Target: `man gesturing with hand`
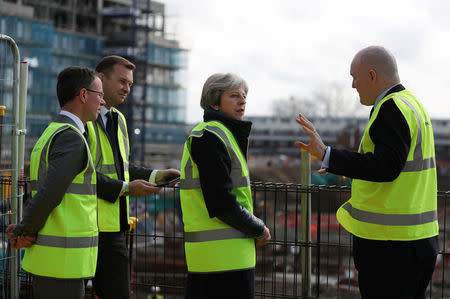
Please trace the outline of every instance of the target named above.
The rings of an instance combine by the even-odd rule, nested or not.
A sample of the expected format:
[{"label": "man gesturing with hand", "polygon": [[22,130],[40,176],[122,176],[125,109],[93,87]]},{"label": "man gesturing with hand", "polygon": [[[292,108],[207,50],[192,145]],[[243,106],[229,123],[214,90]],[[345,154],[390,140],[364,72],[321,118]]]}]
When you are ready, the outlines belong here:
[{"label": "man gesturing with hand", "polygon": [[341,225],[353,235],[353,254],[355,266],[358,271],[359,288],[363,299],[371,298],[420,299],[425,298],[425,292],[433,273],[438,250],[437,185],[433,129],[426,109],[413,93],[400,84],[395,58],[384,47],[372,46],[363,49],[356,54],[351,64],[350,73],[353,78],[352,87],[356,89],[360,97],[361,104],[373,107],[357,153],[325,146],[313,125],[307,118],[300,114],[297,121],[311,138],[308,144],[298,141],[295,146],[304,149],[323,161],[320,173],[328,172],[353,178],[351,198],[338,209],[337,218]]}]

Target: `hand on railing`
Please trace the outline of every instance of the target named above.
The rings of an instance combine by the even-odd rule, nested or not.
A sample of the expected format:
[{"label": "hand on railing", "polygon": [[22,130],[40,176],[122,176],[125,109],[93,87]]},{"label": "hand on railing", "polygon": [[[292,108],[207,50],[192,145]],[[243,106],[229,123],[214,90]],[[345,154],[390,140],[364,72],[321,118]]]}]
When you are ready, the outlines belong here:
[{"label": "hand on railing", "polygon": [[9,239],[11,246],[11,248],[15,249],[26,248],[31,246],[36,242],[36,238],[31,236],[17,236],[13,233],[14,227],[15,229],[16,224],[11,224],[6,228],[6,232],[9,232]]},{"label": "hand on railing", "polygon": [[265,225],[264,230],[264,234],[260,237],[256,238],[256,245],[259,246],[263,246],[267,244],[271,239],[271,236],[270,231]]}]

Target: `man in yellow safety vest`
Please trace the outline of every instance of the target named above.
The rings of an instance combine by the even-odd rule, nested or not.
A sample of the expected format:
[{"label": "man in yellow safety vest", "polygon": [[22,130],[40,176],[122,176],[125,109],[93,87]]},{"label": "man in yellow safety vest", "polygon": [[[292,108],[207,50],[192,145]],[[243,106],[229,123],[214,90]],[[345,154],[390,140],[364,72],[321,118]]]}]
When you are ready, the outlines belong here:
[{"label": "man in yellow safety vest", "polygon": [[55,121],[48,126],[37,142],[31,154],[30,174],[32,193],[33,197],[28,201],[24,209],[22,221],[18,225],[12,224],[7,229],[10,234],[10,241],[13,248],[26,247],[22,268],[33,276],[33,296],[38,299],[59,298],[84,299],[85,287],[84,279],[94,277],[96,267],[98,239],[97,216],[96,174],[89,149],[85,128],[86,121],[95,120],[100,110],[100,106],[104,104],[101,80],[91,69],[78,67],[68,67],[58,75],[57,94],[61,110]]},{"label": "man in yellow safety vest", "polygon": [[351,198],[338,209],[337,217],[341,225],[353,235],[353,254],[355,266],[358,271],[359,288],[363,299],[372,298],[423,298],[433,273],[438,249],[437,186],[433,130],[427,111],[415,95],[400,84],[396,61],[392,54],[381,46],[371,46],[358,51],[352,62],[350,72],[353,79],[352,87],[359,93],[361,105],[373,106],[368,124],[363,134],[358,153],[325,146],[313,125],[306,117],[300,114],[297,121],[310,138],[310,143],[295,142],[296,146],[306,150],[323,161],[319,174],[328,172],[353,178]]}]

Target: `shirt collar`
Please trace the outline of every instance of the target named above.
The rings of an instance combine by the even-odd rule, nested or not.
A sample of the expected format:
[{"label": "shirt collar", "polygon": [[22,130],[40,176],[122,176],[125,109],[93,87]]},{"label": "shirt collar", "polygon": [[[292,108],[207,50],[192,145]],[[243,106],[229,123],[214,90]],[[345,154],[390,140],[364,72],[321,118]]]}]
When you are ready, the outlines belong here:
[{"label": "shirt collar", "polygon": [[100,112],[102,116],[105,116],[107,112],[112,111],[112,107],[109,109],[108,110],[105,106],[101,106],[100,109],[101,111]]},{"label": "shirt collar", "polygon": [[396,83],[385,90],[379,95],[378,96],[376,99],[373,108],[374,106],[374,110],[375,108],[379,103],[387,94],[387,92],[393,88],[394,87],[400,84],[401,83]]},{"label": "shirt collar", "polygon": [[100,108],[101,112],[100,110],[100,115],[102,119],[104,125],[106,126],[107,120],[106,113],[110,112],[111,110],[112,112],[112,107],[109,109],[108,110],[105,106],[101,106]]},{"label": "shirt collar", "polygon": [[61,110],[60,115],[63,115],[68,117],[72,120],[74,121],[78,128],[81,132],[82,133],[86,132],[85,131],[85,129],[83,123],[79,117],[74,114],[70,112],[65,110]]}]

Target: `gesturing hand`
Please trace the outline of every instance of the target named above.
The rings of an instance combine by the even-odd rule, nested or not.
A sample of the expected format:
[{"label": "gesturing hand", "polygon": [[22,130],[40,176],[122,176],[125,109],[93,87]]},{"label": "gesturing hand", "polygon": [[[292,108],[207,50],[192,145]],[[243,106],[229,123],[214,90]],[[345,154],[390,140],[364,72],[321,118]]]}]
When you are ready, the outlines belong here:
[{"label": "gesturing hand", "polygon": [[300,113],[299,116],[296,120],[302,127],[305,132],[309,135],[310,139],[310,143],[306,144],[300,141],[297,141],[293,144],[297,147],[305,150],[309,152],[318,159],[322,160],[324,156],[326,151],[326,147],[322,140],[320,136],[315,129],[313,124],[304,116]]}]

